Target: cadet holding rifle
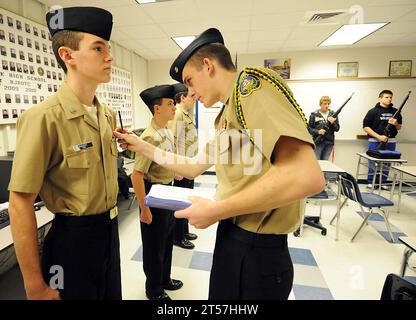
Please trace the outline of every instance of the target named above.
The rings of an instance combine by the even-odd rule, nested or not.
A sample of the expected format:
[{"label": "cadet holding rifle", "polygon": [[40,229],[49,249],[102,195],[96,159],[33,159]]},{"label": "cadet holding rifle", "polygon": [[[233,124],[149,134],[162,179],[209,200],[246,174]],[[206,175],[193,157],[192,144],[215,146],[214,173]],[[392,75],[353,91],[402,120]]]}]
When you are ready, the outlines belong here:
[{"label": "cadet holding rifle", "polygon": [[[402,117],[399,113],[396,118],[393,117],[397,110],[397,109],[393,107],[392,101],[393,95],[392,91],[388,90],[382,90],[379,95],[379,101],[374,108],[370,109],[363,120],[363,129],[369,135],[368,146],[368,150],[373,150],[377,148],[380,142],[386,142],[385,149],[390,150],[396,150],[396,142],[395,138],[402,125]],[[370,163],[368,173],[368,183],[367,187],[371,188],[373,179],[373,167]],[[389,167],[384,167],[382,178],[382,183],[386,182],[389,170]],[[388,123],[392,126],[389,131],[389,137],[383,133]]]},{"label": "cadet holding rifle", "polygon": [[317,110],[311,113],[308,124],[308,128],[314,140],[316,148],[315,149],[315,154],[318,160],[328,160],[333,148],[334,144],[334,132],[338,132],[340,128],[338,120],[334,115],[334,111],[329,109],[331,102],[331,98],[328,96],[322,96],[320,99],[320,109]]},{"label": "cadet holding rifle", "polygon": [[354,93],[352,93],[350,97],[345,101],[339,109],[335,111],[329,110],[329,106],[331,102],[330,97],[326,96],[321,97],[320,102],[320,110],[317,110],[310,115],[308,126],[309,130],[313,137],[316,146],[315,153],[318,160],[328,160],[333,148],[334,144],[334,132],[338,132],[340,128],[338,116],[347,103],[350,101]]}]

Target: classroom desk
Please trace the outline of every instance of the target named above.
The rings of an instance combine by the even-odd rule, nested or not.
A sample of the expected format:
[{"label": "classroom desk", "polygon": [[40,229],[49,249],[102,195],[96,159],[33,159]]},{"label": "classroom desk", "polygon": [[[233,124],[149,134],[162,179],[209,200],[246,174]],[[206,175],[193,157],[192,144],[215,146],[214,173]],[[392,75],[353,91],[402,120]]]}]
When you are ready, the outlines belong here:
[{"label": "classroom desk", "polygon": [[403,243],[406,247],[403,256],[403,258],[400,273],[401,276],[404,277],[406,269],[408,264],[408,260],[412,254],[412,253],[416,251],[416,237],[398,237],[399,241]]},{"label": "classroom desk", "polygon": [[[54,216],[54,214],[49,211],[44,205],[39,211],[35,211],[37,223],[37,228],[40,229],[53,220]],[[13,245],[13,241],[10,224],[0,230],[0,251],[4,250]]]},{"label": "classroom desk", "polygon": [[394,193],[395,187],[397,180],[397,173],[399,173],[399,180],[398,201],[398,212],[400,212],[401,200],[402,189],[403,181],[403,177],[405,174],[414,177],[416,177],[416,166],[394,166],[390,167],[394,170],[394,176],[392,190],[391,188],[390,200],[392,200]]},{"label": "classroom desk", "polygon": [[[323,173],[333,173],[337,175],[338,176],[343,173],[347,172],[333,163],[329,161],[325,160],[319,160],[318,162]],[[338,177],[337,182],[338,182],[337,203],[337,209],[336,216],[337,220],[336,225],[336,240],[338,240],[339,226],[339,219],[341,204],[341,187],[340,180]],[[303,214],[300,230],[300,235],[302,234],[303,224]]]},{"label": "classroom desk", "polygon": [[[383,171],[383,167],[387,165],[394,165],[399,166],[407,162],[407,160],[401,159],[380,159],[369,156],[365,153],[357,153],[358,157],[358,161],[355,179],[359,180],[359,176],[362,175],[368,176],[368,172],[364,174],[359,174],[360,166],[362,165],[368,168],[370,167],[370,161],[373,161],[372,166],[374,171],[371,191],[372,193],[374,190],[376,179],[377,173],[379,176],[379,185],[378,183],[379,195],[381,192],[382,181]],[[362,161],[363,159],[369,162]]]}]

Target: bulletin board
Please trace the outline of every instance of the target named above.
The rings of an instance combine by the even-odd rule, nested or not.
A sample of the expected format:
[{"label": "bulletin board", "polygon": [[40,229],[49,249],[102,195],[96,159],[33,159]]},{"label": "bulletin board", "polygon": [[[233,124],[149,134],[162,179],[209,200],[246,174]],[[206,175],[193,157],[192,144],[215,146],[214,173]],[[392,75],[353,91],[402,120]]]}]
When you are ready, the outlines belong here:
[{"label": "bulletin board", "polygon": [[[0,124],[11,124],[16,123],[18,116],[33,105],[41,102],[57,91],[65,76],[64,72],[57,62],[53,53],[50,35],[47,27],[0,8],[0,108],[1,112],[0,119]],[[123,126],[130,127],[133,123],[133,110],[131,90],[132,85],[131,73],[126,70],[112,66],[111,82],[97,86],[97,97],[99,101],[105,103],[116,111],[121,111]]]},{"label": "bulletin board", "polygon": [[0,107],[1,111],[0,124],[9,123],[15,123],[19,115],[33,105],[39,103],[58,90],[60,84],[64,77],[64,73],[58,64],[53,53],[48,28],[32,21],[0,8],[0,58],[1,62],[0,69]]},{"label": "bulletin board", "polygon": [[[133,115],[132,92],[131,74],[129,71],[113,66],[111,73],[111,81],[108,83],[101,84],[98,86],[96,95],[100,102],[104,103],[110,107],[116,112],[120,111],[123,123],[123,127],[131,127],[133,124]],[[117,122],[118,120],[118,114],[117,116]]]}]

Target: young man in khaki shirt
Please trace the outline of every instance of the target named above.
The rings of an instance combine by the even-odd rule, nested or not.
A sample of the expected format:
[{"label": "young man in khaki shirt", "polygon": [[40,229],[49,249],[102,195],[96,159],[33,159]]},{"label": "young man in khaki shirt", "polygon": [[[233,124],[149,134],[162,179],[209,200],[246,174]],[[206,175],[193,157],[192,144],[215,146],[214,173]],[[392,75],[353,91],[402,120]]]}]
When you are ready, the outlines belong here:
[{"label": "young man in khaki shirt", "polygon": [[[10,219],[16,253],[21,270],[28,299],[121,299],[121,284],[118,228],[116,203],[118,194],[117,175],[117,146],[112,132],[116,126],[115,112],[100,104],[95,95],[97,86],[110,80],[112,59],[109,42],[112,26],[112,14],[105,10],[91,7],[72,7],[49,12],[45,17],[52,36],[52,46],[58,62],[68,76],[56,94],[26,111],[19,119],[17,125],[17,140],[10,185]],[[39,258],[36,221],[33,205],[38,192],[47,209],[56,215],[44,242],[41,262]]]},{"label": "young man in khaki shirt", "polygon": [[[188,94],[197,98],[209,107],[220,101],[225,105],[214,122],[217,132],[217,144],[209,143],[197,157],[189,158],[177,155],[169,155],[173,160],[164,166],[190,179],[199,175],[210,167],[211,163],[201,159],[213,145],[216,153],[216,170],[218,181],[216,202],[195,197],[190,208],[174,213],[177,218],[187,218],[191,224],[198,228],[205,228],[219,221],[210,280],[209,299],[287,299],[293,285],[293,266],[287,246],[287,234],[297,229],[301,221],[303,198],[324,190],[325,181],[313,151],[313,142],[308,131],[305,117],[283,79],[273,71],[260,67],[247,67],[238,73],[226,48],[221,33],[216,29],[208,29],[192,42],[177,58],[171,67],[170,74],[173,79],[184,83],[189,89]],[[132,150],[152,159],[169,156],[140,139],[131,135],[115,133],[122,147]]]},{"label": "young man in khaki shirt", "polygon": [[[173,85],[175,92],[176,111],[174,120],[169,124],[174,136],[178,154],[190,157],[194,157],[198,152],[198,136],[195,122],[191,112],[195,105],[195,98],[188,96],[188,91],[185,85],[178,83]],[[189,227],[187,219],[181,219],[175,218],[174,241],[174,245],[178,246],[185,249],[192,249],[196,246],[189,240],[197,240],[197,235],[189,232]],[[174,179],[174,186],[194,189],[194,180],[183,178],[180,180]]]},{"label": "young man in khaki shirt", "polygon": [[[173,243],[174,212],[166,209],[152,208],[145,206],[145,196],[150,190],[153,184],[171,185],[175,175],[173,171],[165,168],[142,155],[136,153],[134,169],[131,178],[134,190],[140,206],[140,221],[143,255],[143,267],[146,278],[146,295],[149,300],[171,300],[164,290],[178,290],[184,285],[180,280],[171,279],[171,267]],[[141,139],[168,152],[175,152],[174,138],[167,126],[168,121],[172,120],[175,114],[174,89],[172,85],[161,85],[146,89],[139,95],[153,114],[152,122],[141,135]]]}]

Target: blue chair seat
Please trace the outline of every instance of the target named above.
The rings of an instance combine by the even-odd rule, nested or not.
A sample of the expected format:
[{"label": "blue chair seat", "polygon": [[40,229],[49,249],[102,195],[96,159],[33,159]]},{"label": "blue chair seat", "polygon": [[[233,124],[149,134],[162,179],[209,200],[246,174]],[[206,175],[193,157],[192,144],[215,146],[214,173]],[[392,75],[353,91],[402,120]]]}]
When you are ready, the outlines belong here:
[{"label": "blue chair seat", "polygon": [[[373,213],[373,208],[376,208],[381,211],[384,220],[389,234],[390,236],[391,242],[394,242],[393,234],[392,234],[390,225],[388,221],[388,214],[383,208],[389,206],[394,206],[394,203],[380,195],[365,192],[361,193],[356,180],[350,173],[345,173],[340,176],[341,182],[341,191],[342,195],[346,198],[339,208],[340,211],[348,199],[358,203],[361,207],[362,211],[364,211],[364,207],[368,208],[370,212],[364,212],[365,216],[362,223],[357,231],[352,238],[351,241],[353,241],[362,228],[367,224],[369,219]],[[335,215],[331,221],[332,223],[337,215]]]},{"label": "blue chair seat", "polygon": [[328,199],[328,194],[325,190],[319,193],[308,197],[308,199]]},{"label": "blue chair seat", "polygon": [[385,198],[377,194],[376,194],[365,192],[361,193],[362,199],[363,200],[361,204],[365,207],[370,208],[375,207],[394,206],[394,203],[388,199]]}]

